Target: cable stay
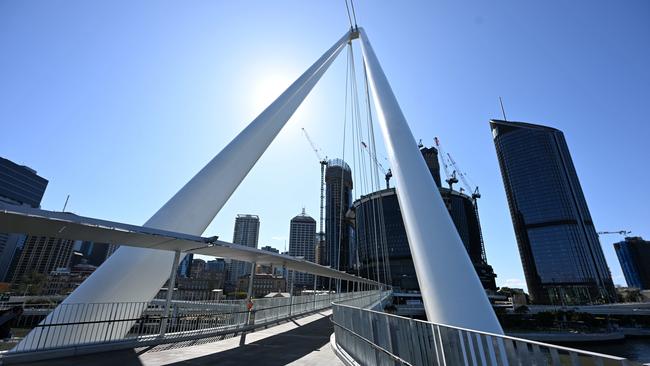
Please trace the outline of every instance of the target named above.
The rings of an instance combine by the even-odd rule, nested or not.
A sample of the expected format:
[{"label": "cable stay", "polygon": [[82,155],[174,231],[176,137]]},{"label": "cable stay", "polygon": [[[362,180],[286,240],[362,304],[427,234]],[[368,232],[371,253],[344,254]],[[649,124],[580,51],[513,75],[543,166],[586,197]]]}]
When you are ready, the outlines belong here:
[{"label": "cable stay", "polygon": [[[344,147],[342,156],[351,155],[353,190],[353,200],[372,193],[381,190],[387,172],[377,158],[377,152],[368,81],[364,62],[362,79],[363,85],[361,91],[358,84],[357,67],[353,48],[351,43],[348,48],[346,76],[345,107],[345,114],[343,124],[343,134]],[[371,200],[365,212],[367,228],[365,254],[361,256],[357,245],[349,254],[354,259],[350,261],[351,269],[355,269],[358,275],[376,280],[389,286],[391,285],[390,270],[382,198]],[[344,224],[339,225],[339,241],[343,238],[342,231]],[[345,212],[340,212],[341,221],[345,220]],[[365,268],[365,273],[360,273],[361,268]],[[341,192],[341,203],[345,200]],[[340,241],[337,245],[340,251],[341,246]],[[337,263],[339,269],[343,263]],[[360,263],[362,257],[365,263]],[[350,149],[345,148],[349,144]],[[369,262],[372,257],[374,261]]]}]

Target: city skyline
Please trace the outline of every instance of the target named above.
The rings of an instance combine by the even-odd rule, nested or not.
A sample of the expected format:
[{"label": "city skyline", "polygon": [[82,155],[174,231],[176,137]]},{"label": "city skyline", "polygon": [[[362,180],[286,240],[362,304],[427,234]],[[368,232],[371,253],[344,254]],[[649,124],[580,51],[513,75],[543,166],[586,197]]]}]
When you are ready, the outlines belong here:
[{"label": "city skyline", "polygon": [[[0,87],[2,119],[9,122],[8,135],[17,137],[0,147],[0,155],[34,169],[51,181],[42,204],[45,209],[61,210],[67,194],[72,194],[68,211],[140,225],[267,103],[328,44],[346,28],[339,4],[315,4],[325,18],[310,27],[300,21],[296,4],[275,4],[272,10],[260,3],[239,8],[222,4],[217,8],[207,7],[197,26],[176,27],[177,35],[163,29],[173,9],[156,11],[151,35],[136,33],[131,43],[119,45],[108,36],[126,37],[100,20],[93,34],[79,36],[95,19],[88,9],[77,10],[86,20],[59,27],[70,18],[50,16],[65,10],[13,8],[1,12],[16,20],[0,39],[17,57],[1,61],[4,85]],[[648,55],[622,41],[630,36],[640,44],[647,43],[647,24],[638,23],[636,4],[608,15],[614,34],[606,35],[596,28],[596,21],[578,16],[585,30],[603,36],[606,43],[625,55],[624,68],[616,68],[596,80],[609,83],[608,89],[627,88],[625,101],[584,82],[614,60],[602,57],[595,42],[581,43],[577,50],[570,49],[582,34],[573,29],[567,40],[558,39],[569,19],[578,13],[579,5],[561,4],[566,15],[556,15],[552,8],[509,3],[492,10],[479,4],[477,11],[451,17],[461,11],[449,3],[433,9],[423,4],[409,7],[388,27],[381,26],[391,5],[359,3],[364,25],[377,41],[375,45],[416,136],[430,143],[438,135],[484,193],[480,208],[486,245],[500,285],[524,279],[486,120],[501,116],[497,96],[503,94],[508,118],[542,123],[565,130],[597,230],[632,230],[634,235],[650,237],[642,219],[650,215],[638,202],[648,202],[648,193],[641,185],[648,173],[639,171],[647,152],[643,144],[649,130],[638,122],[648,114],[640,102],[648,99],[648,74],[640,66],[648,62]],[[317,88],[261,160],[205,234],[228,237],[235,213],[248,212],[260,215],[265,224],[261,227],[260,243],[283,249],[287,220],[303,205],[312,214],[318,212],[318,164],[299,132],[304,125],[330,157],[337,155],[336,139],[326,129],[328,119],[338,119],[322,106],[342,94],[332,77],[342,65],[339,59]],[[230,44],[218,31],[258,20],[270,30],[266,35],[244,29],[243,37],[258,39],[255,43]],[[193,67],[220,73],[244,59],[249,72],[238,87],[221,73],[204,81],[186,70]],[[440,21],[444,27],[456,28],[443,18],[461,19],[462,26],[472,29],[454,36],[455,43],[442,39],[443,28],[418,23],[415,8]],[[618,236],[600,237],[616,284],[625,284],[612,247]],[[406,29],[409,24],[416,41],[433,37],[433,45],[423,46],[408,42],[395,46],[395,29]],[[545,81],[527,75],[535,69],[535,55],[559,69]],[[468,69],[477,65],[463,47],[495,55],[507,54],[514,59],[481,60],[484,65],[473,72]],[[281,26],[261,16],[278,11],[285,11],[297,25]],[[417,67],[412,59],[391,56],[390,46],[398,47],[399,53],[423,57],[437,67]],[[21,20],[26,14],[45,17],[42,26],[30,31],[21,27]],[[273,195],[284,196],[294,194],[296,203],[277,212]],[[94,60],[117,50],[134,56],[115,60],[116,65]],[[622,196],[613,176],[623,171],[632,194]],[[218,52],[202,49],[212,39],[230,53],[224,60]],[[49,50],[52,57],[44,68],[27,61]],[[558,29],[541,32],[542,24],[532,18],[538,12]],[[35,77],[11,73],[15,62],[25,64]],[[176,138],[184,138],[183,151],[171,151],[168,143]],[[125,14],[118,15],[127,33],[136,21]],[[417,95],[430,95],[430,107],[417,107]],[[269,39],[283,39],[278,51],[263,45]],[[508,27],[520,25],[527,21],[531,28],[507,34]],[[156,59],[134,51],[146,43]],[[472,91],[466,77],[473,84],[490,85],[489,90]],[[148,63],[161,58],[161,64],[137,76]],[[458,54],[433,63],[431,54]],[[262,96],[238,102],[251,89]],[[399,74],[409,66],[423,71],[419,79],[416,72]],[[57,26],[49,29],[52,38],[40,39],[53,21]],[[19,49],[31,43],[45,51]],[[300,167],[301,177],[291,174],[292,166]],[[552,55],[569,53],[571,62]],[[185,44],[193,36],[202,35],[197,43]],[[88,39],[105,45],[99,48],[88,45]],[[9,40],[5,34],[15,34],[20,43]],[[68,58],[75,60],[69,67],[60,63]],[[594,5],[591,10],[605,12],[604,6]],[[227,15],[214,20],[216,10]],[[253,61],[262,54],[265,64]],[[79,47],[65,40],[78,39]],[[472,100],[462,111],[460,103]],[[174,41],[163,47],[165,37]],[[512,61],[526,67],[510,67]],[[36,145],[25,144],[31,136]],[[170,57],[176,51],[184,57]],[[170,89],[182,90],[183,97]],[[522,39],[532,35],[530,44]],[[613,120],[617,128],[607,128]],[[457,68],[450,64],[462,60]],[[467,140],[473,148],[465,150]],[[480,77],[477,72],[493,74]],[[51,47],[43,44],[55,40]]]}]

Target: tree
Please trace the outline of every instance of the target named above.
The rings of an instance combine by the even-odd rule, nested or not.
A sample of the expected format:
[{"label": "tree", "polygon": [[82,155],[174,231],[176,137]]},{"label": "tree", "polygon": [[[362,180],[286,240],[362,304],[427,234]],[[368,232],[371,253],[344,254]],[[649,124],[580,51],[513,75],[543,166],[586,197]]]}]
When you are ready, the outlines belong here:
[{"label": "tree", "polygon": [[22,277],[20,282],[18,286],[18,294],[24,294],[32,296],[41,294],[47,279],[47,275],[34,271],[33,271]]}]

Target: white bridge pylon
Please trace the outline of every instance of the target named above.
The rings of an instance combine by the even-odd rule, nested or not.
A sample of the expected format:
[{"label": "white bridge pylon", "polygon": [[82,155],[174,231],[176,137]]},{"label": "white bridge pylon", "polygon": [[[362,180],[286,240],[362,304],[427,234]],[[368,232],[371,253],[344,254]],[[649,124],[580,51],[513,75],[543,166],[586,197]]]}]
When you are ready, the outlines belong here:
[{"label": "white bridge pylon", "polygon": [[[143,226],[200,236],[348,42],[360,37],[374,101],[396,184],[397,193],[429,321],[489,332],[503,334],[501,329],[462,243],[430,175],[400,108],[363,29],[346,33],[161,208]],[[174,258],[174,252],[131,247],[121,247],[110,257],[45,319],[43,323],[76,323],[119,318],[120,309],[116,309],[110,314],[84,312],[82,320],[79,314],[65,312],[62,305],[77,303],[118,303],[151,301],[169,276]],[[40,327],[31,331],[19,346],[23,350],[47,347],[57,336]],[[126,335],[133,323],[128,321],[112,325],[111,338],[118,339]],[[106,340],[105,334],[96,325],[91,334],[86,332],[86,341],[95,336],[100,340]],[[56,339],[59,344],[66,340]]]}]

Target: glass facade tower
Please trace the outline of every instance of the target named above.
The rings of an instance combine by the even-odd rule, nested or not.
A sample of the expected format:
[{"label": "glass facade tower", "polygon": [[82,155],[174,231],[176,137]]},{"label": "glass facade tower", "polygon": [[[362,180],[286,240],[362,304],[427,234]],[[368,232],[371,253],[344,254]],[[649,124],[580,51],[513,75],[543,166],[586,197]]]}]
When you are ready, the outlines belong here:
[{"label": "glass facade tower", "polygon": [[[366,195],[355,201],[353,205],[355,221],[355,236],[359,257],[360,275],[384,283],[388,282],[383,267],[382,259],[384,254],[382,250],[380,227],[384,225],[389,264],[390,285],[403,291],[419,291],[419,286],[397,196],[394,188],[382,190]],[[452,190],[451,195],[448,188],[439,188],[442,195],[447,197],[450,201],[450,214],[483,286],[487,290],[496,290],[495,275],[491,266],[487,263],[481,242],[479,221],[471,197]]]},{"label": "glass facade tower", "polygon": [[650,241],[646,241],[639,237],[626,237],[624,241],[613,244],[628,286],[644,290],[650,290]]},{"label": "glass facade tower", "polygon": [[[19,165],[7,159],[0,157],[0,202],[19,205],[27,205],[38,209],[49,181],[41,177],[32,169],[26,166]],[[0,233],[0,282],[6,281],[10,281],[12,276],[11,269],[15,266],[24,242],[26,239],[26,235],[19,233]]]},{"label": "glass facade tower", "polygon": [[534,302],[540,304],[575,304],[606,303],[615,301],[616,295],[611,276],[570,155],[563,133],[554,128],[526,123],[491,120],[490,124],[528,288]]},{"label": "glass facade tower", "polygon": [[352,191],[353,187],[351,170],[347,163],[340,159],[329,160],[325,174],[326,192],[326,213],[325,224],[326,240],[324,253],[321,254],[321,264],[337,269],[344,272],[352,269],[352,260],[350,247],[351,227],[345,222],[345,216],[352,203]]}]

